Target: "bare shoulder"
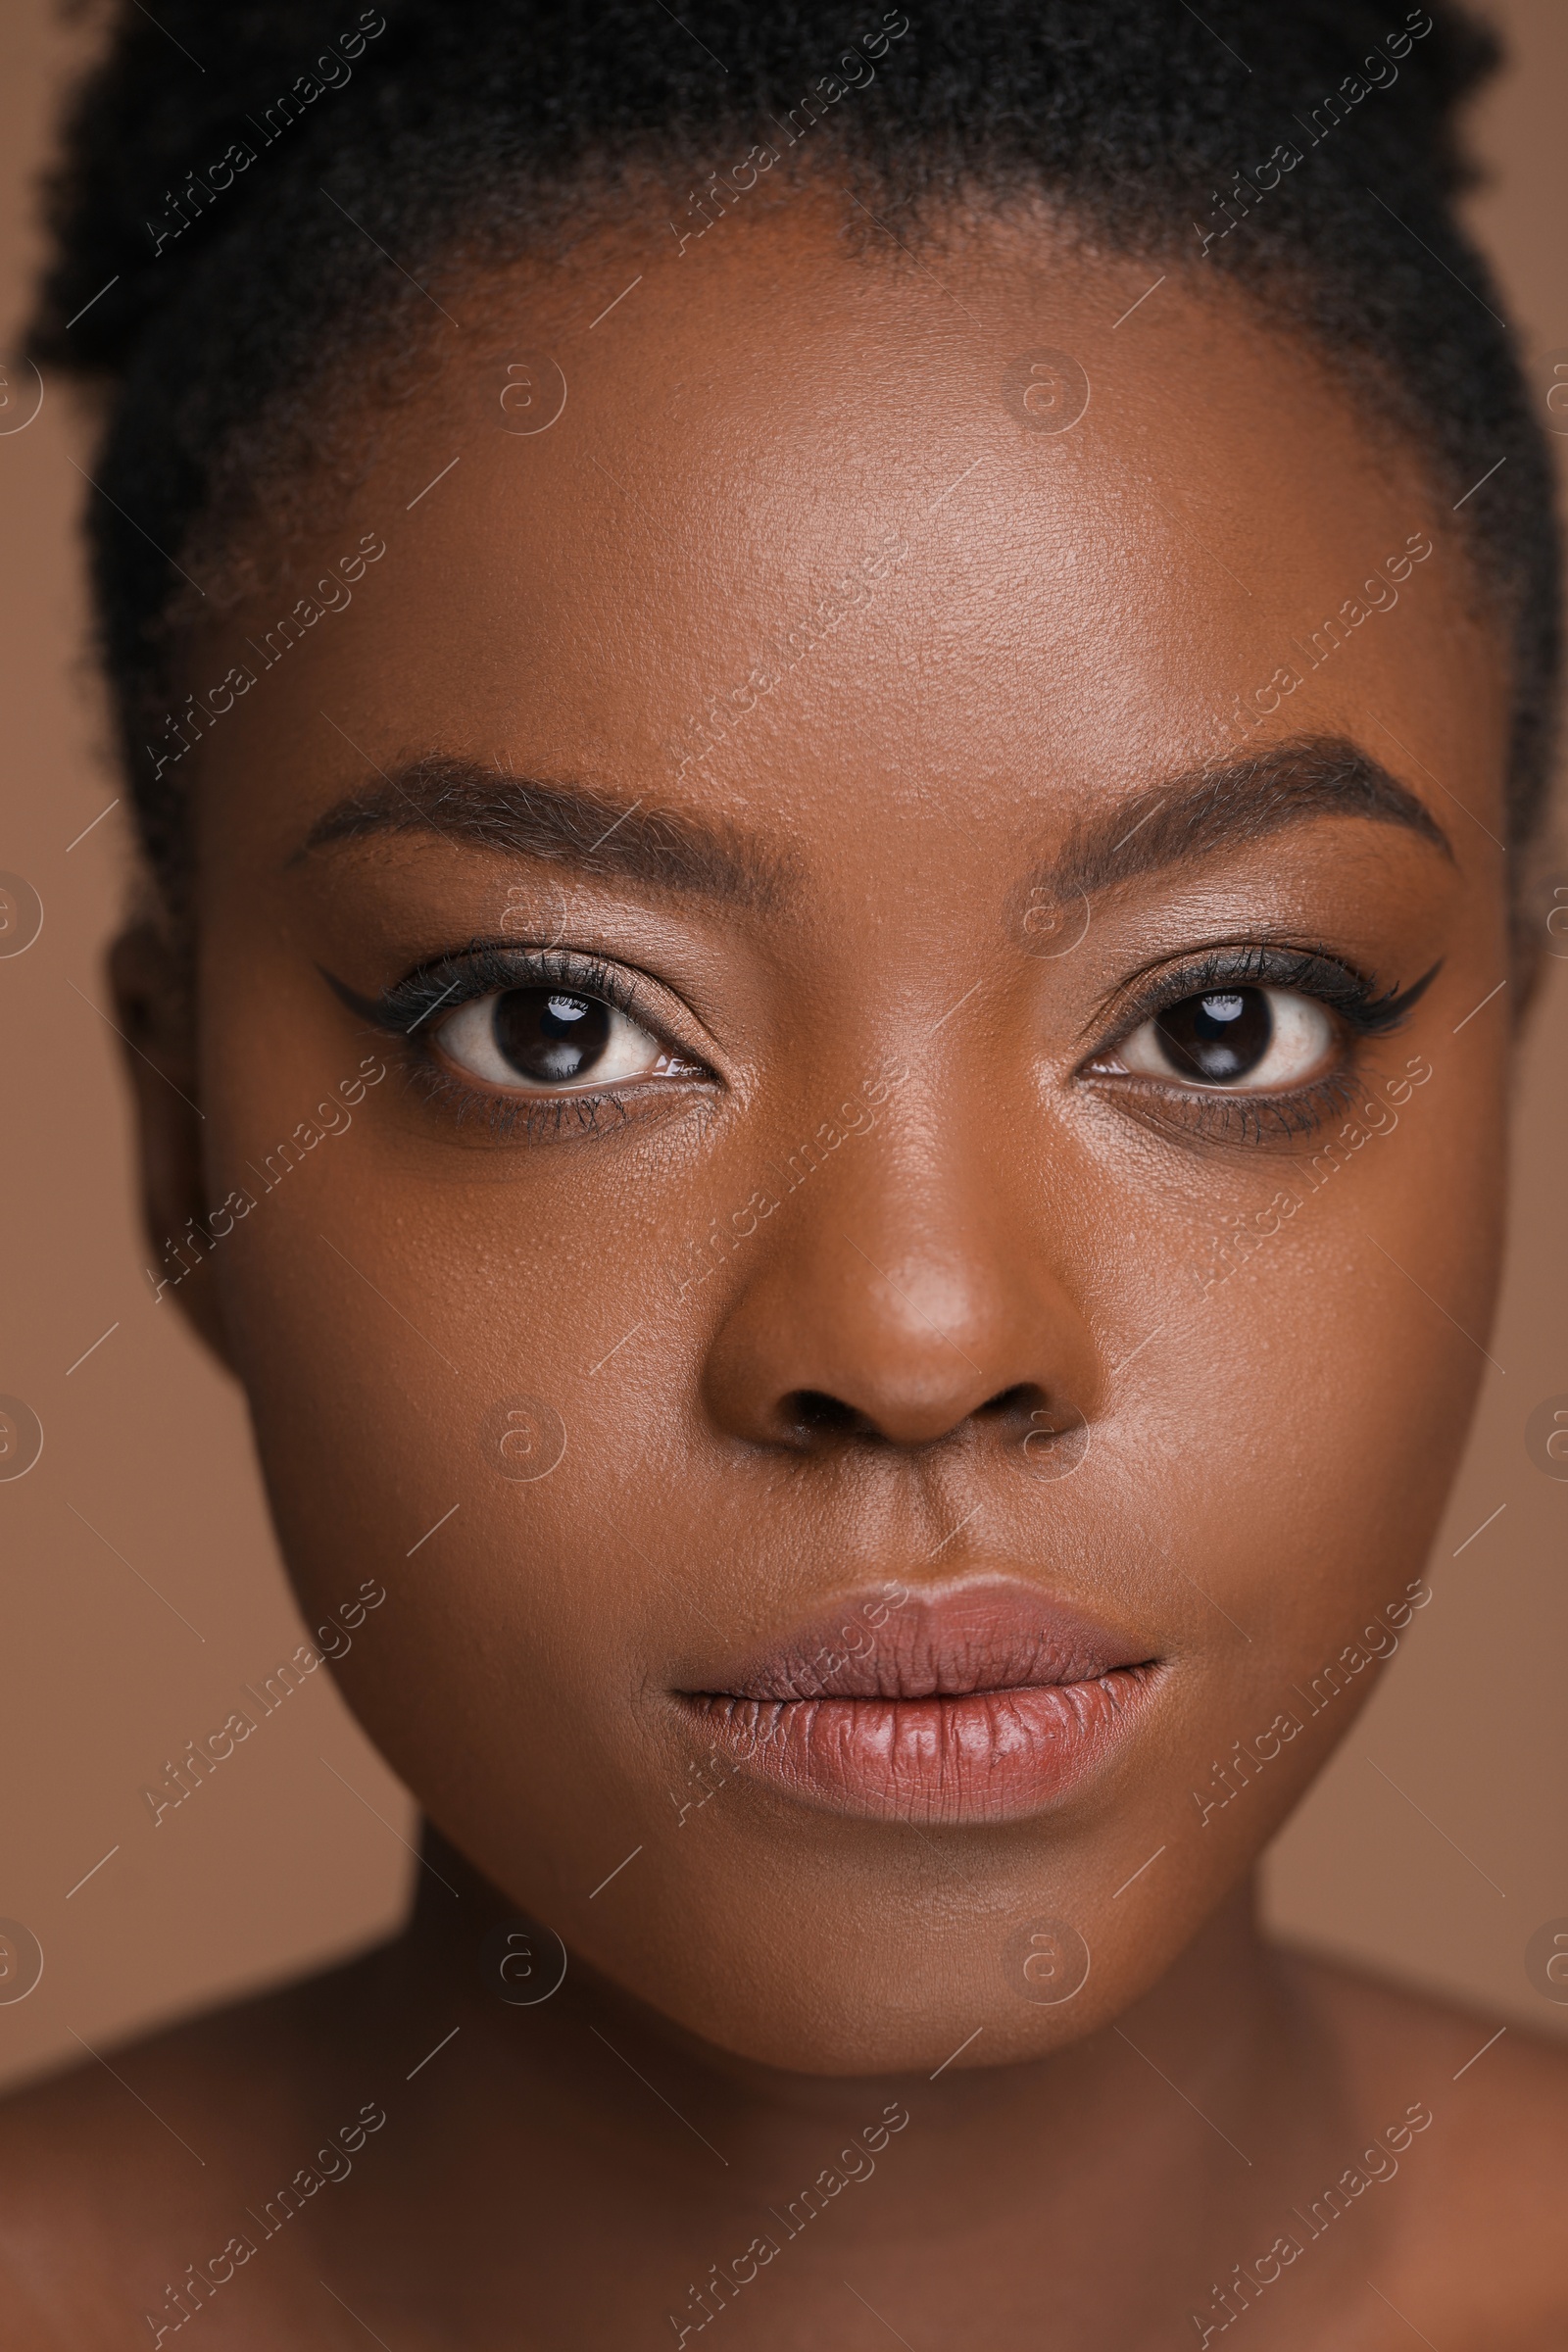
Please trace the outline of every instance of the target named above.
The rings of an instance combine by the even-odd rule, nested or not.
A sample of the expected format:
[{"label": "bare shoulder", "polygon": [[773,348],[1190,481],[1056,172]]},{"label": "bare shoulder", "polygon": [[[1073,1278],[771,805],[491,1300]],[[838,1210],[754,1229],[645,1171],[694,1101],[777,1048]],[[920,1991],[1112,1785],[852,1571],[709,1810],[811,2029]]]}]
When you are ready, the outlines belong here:
[{"label": "bare shoulder", "polygon": [[274,2328],[291,2297],[306,2230],[293,2230],[275,2249],[270,2242],[326,2180],[349,2169],[383,2116],[347,2022],[368,1981],[368,1963],[359,1963],[187,2022],[127,2047],[115,2048],[0,2102],[0,2339],[10,2352],[87,2352],[135,2340],[162,2341],[265,2250],[269,2257],[230,2315],[245,2324],[216,2330],[225,2345],[248,2343],[248,2327]]},{"label": "bare shoulder", "polygon": [[1516,2024],[1396,1984],[1359,1970],[1304,1954],[1284,1956],[1290,1979],[1347,2060],[1352,2078],[1371,2086],[1410,2082],[1434,2112],[1463,2118],[1468,2131],[1484,2124],[1507,2127],[1532,2161],[1554,2157],[1568,2165],[1568,2041],[1559,2043]]},{"label": "bare shoulder", "polygon": [[1561,2258],[1561,2216],[1568,2191],[1568,2046],[1478,2011],[1405,1989],[1332,1962],[1292,1954],[1285,1965],[1298,1995],[1338,2054],[1351,2097],[1375,2143],[1399,2145],[1409,2183],[1401,2210],[1401,2271],[1425,2281],[1422,2296],[1445,2313],[1447,2341],[1501,2352],[1539,2342],[1548,2322],[1557,2335],[1568,2324],[1568,2276]]}]

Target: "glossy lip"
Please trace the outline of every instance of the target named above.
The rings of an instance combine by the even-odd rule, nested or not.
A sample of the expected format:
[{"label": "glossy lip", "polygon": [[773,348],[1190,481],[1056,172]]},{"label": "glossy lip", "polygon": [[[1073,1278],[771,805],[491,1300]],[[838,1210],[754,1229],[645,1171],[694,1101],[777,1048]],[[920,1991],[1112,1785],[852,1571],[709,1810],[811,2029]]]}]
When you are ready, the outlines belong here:
[{"label": "glossy lip", "polygon": [[957,1824],[1002,1822],[1041,1811],[1067,1792],[1132,1729],[1162,1680],[1159,1658],[1140,1640],[1111,1632],[1087,1614],[1016,1579],[987,1579],[935,1590],[889,1584],[852,1593],[832,1611],[791,1633],[776,1648],[723,1671],[721,1682],[678,1694],[721,1755],[809,1804],[864,1818]]}]

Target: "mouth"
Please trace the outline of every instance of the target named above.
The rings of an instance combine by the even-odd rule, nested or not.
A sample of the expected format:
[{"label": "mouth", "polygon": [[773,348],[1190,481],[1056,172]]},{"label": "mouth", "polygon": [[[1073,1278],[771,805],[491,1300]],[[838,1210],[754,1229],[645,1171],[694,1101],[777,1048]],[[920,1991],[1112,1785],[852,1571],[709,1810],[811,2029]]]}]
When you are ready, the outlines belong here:
[{"label": "mouth", "polygon": [[945,1824],[1004,1822],[1045,1810],[1070,1792],[1130,1733],[1163,1678],[1160,1659],[1146,1645],[1016,1580],[994,1580],[934,1592],[888,1584],[854,1594],[833,1611],[724,1674],[721,1686],[677,1693],[722,1760],[819,1808],[865,1818]]}]

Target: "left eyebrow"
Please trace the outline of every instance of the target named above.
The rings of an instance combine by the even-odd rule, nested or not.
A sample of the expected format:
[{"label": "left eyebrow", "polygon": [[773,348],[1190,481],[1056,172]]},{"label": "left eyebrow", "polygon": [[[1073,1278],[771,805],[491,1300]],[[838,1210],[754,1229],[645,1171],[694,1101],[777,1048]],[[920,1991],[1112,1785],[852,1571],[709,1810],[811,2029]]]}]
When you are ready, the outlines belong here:
[{"label": "left eyebrow", "polygon": [[614,798],[591,787],[519,779],[467,760],[428,755],[385,775],[381,785],[339,800],[318,819],[287,862],[291,867],[331,844],[385,834],[421,832],[469,845],[570,866],[583,873],[619,876],[651,888],[764,910],[779,906],[789,885],[788,869],[756,836],[680,811]]},{"label": "left eyebrow", "polygon": [[1160,780],[1080,823],[1035,879],[1038,893],[1060,902],[1091,895],[1136,876],[1248,846],[1279,830],[1319,816],[1353,817],[1408,830],[1454,862],[1449,838],[1421,801],[1378,761],[1347,738],[1321,736],[1298,739],[1245,759]]}]

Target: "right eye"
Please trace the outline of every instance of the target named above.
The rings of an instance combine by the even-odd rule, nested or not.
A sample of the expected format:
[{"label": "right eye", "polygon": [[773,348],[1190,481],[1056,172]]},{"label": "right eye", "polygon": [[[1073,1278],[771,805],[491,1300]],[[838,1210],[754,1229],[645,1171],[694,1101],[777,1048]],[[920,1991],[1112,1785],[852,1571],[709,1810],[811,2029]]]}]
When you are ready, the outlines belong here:
[{"label": "right eye", "polygon": [[439,1023],[435,1035],[444,1054],[465,1073],[489,1085],[511,1091],[543,1092],[584,1087],[606,1088],[651,1076],[689,1075],[693,1069],[620,1009],[591,995],[541,985],[514,988],[470,1000]]},{"label": "right eye", "polygon": [[1179,1000],[1129,1033],[1115,1051],[1115,1060],[1127,1074],[1159,1077],[1204,1088],[1282,1093],[1299,1087],[1320,1073],[1336,1050],[1335,1026],[1325,1005],[1298,991],[1247,985],[1214,990]]}]

